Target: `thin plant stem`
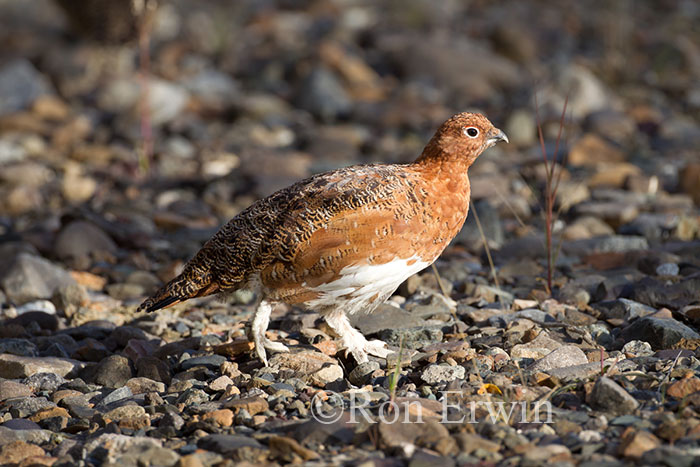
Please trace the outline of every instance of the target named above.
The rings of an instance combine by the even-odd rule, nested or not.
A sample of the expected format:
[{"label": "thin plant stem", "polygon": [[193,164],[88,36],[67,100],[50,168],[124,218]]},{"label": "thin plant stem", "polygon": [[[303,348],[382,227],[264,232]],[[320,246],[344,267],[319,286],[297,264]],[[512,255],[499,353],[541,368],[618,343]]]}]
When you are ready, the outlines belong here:
[{"label": "thin plant stem", "polygon": [[545,171],[545,192],[544,196],[545,206],[545,233],[547,269],[547,283],[548,293],[552,294],[553,286],[554,258],[552,236],[555,219],[554,207],[557,193],[561,179],[563,166],[556,170],[557,166],[556,159],[560,145],[564,127],[567,107],[569,98],[568,93],[565,99],[559,123],[559,127],[555,145],[555,149],[550,161],[549,155],[546,150],[543,131],[542,122],[539,113],[539,104],[536,92],[535,95],[535,111],[538,135]]},{"label": "thin plant stem", "polygon": [[483,243],[489,264],[491,273],[495,284],[498,289],[500,289],[500,286],[495,267],[487,240],[481,224],[475,204],[472,201],[471,206],[472,211],[474,214],[475,220]]},{"label": "thin plant stem", "polygon": [[150,98],[150,44],[152,25],[152,21],[156,6],[156,0],[147,0],[144,2],[139,2],[140,8],[140,17],[138,42],[139,58],[139,73],[140,95],[139,103],[140,123],[140,127],[142,142],[141,146],[138,151],[139,165],[139,170],[142,175],[147,175],[150,170],[151,161],[153,152],[153,141],[151,112],[149,100]]}]

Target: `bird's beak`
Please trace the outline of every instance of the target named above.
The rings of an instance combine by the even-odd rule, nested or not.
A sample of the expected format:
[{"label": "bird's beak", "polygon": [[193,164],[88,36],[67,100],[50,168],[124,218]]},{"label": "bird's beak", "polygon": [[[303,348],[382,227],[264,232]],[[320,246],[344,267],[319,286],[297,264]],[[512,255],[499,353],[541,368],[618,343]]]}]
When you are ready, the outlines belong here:
[{"label": "bird's beak", "polygon": [[501,141],[505,141],[506,143],[510,143],[509,142],[507,135],[501,130],[496,128],[491,133],[487,141],[488,145],[492,146]]}]

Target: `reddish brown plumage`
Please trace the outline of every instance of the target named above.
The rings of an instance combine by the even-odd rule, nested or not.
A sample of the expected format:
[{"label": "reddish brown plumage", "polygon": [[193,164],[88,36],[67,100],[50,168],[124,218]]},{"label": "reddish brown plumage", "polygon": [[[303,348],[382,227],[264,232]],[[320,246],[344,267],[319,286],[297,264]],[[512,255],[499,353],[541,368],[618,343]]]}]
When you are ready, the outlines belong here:
[{"label": "reddish brown plumage", "polygon": [[[485,148],[507,138],[482,115],[463,112],[443,123],[415,163],[402,165],[369,165],[349,167],[318,175],[297,183],[255,203],[230,221],[210,240],[185,267],[184,272],[143,303],[139,308],[151,311],[198,296],[252,287],[264,301],[308,305],[328,316],[342,309],[342,314],[372,310],[390,295],[405,277],[433,262],[461,228],[467,216],[470,193],[468,168]],[[354,330],[343,329],[340,333],[349,347],[357,347],[358,335],[349,336]],[[335,322],[336,327],[345,325],[337,312]],[[395,280],[384,279],[388,271],[396,276]]]}]

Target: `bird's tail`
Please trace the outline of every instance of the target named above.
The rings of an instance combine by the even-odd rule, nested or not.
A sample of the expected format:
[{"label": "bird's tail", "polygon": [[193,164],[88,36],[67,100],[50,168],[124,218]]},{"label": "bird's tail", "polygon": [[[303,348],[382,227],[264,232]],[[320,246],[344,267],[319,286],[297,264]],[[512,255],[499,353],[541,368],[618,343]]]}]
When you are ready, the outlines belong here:
[{"label": "bird's tail", "polygon": [[197,256],[187,264],[182,274],[173,279],[161,288],[153,295],[142,303],[139,307],[137,311],[143,311],[150,312],[165,308],[187,300],[191,298],[209,295],[219,291],[219,285],[214,279],[210,269],[197,260]]}]

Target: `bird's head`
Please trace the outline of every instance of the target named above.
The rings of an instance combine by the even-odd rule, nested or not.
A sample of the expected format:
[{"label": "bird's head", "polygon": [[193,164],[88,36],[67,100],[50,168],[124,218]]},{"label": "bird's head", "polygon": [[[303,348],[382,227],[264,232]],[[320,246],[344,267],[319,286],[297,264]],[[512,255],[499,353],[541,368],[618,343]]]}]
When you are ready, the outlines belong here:
[{"label": "bird's head", "polygon": [[426,147],[420,159],[436,158],[453,158],[464,159],[470,164],[486,149],[501,141],[508,142],[508,138],[503,131],[497,128],[482,114],[463,112],[455,115],[442,124]]}]

